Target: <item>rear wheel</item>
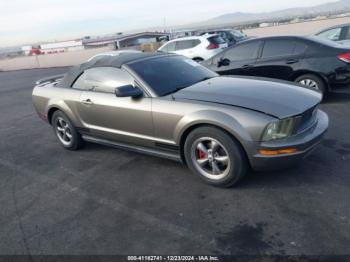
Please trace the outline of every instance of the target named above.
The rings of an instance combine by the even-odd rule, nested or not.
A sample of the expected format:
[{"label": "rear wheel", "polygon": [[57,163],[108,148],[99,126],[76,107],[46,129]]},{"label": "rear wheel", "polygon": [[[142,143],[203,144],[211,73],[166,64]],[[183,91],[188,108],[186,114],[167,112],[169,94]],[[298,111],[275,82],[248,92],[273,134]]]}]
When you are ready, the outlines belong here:
[{"label": "rear wheel", "polygon": [[74,126],[67,116],[62,112],[61,111],[57,111],[53,114],[52,119],[52,126],[54,130],[56,136],[63,147],[69,150],[76,150],[80,148],[83,144],[84,141],[82,139],[80,134],[79,134]]},{"label": "rear wheel", "polygon": [[245,154],[238,142],[236,141],[223,130],[213,127],[201,127],[194,130],[187,137],[184,147],[184,153],[186,161],[190,169],[199,176],[206,182],[213,185],[223,187],[228,187],[232,186],[245,176],[248,166]]},{"label": "rear wheel", "polygon": [[326,86],[323,80],[319,77],[315,75],[311,74],[306,74],[297,78],[295,81],[296,82],[300,84],[308,87],[317,91],[322,92],[320,93],[325,93],[326,89]]}]

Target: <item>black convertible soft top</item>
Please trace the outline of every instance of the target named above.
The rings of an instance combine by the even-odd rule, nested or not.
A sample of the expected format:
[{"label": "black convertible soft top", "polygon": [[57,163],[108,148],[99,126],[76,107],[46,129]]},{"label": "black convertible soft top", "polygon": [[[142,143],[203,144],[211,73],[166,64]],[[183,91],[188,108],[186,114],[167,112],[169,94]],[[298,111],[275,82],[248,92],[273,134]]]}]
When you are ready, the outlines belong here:
[{"label": "black convertible soft top", "polygon": [[61,81],[60,80],[59,86],[64,87],[70,87],[77,78],[79,76],[86,70],[91,68],[100,67],[112,67],[121,68],[125,64],[140,60],[144,60],[144,59],[156,57],[168,56],[171,54],[161,53],[145,53],[141,52],[139,53],[123,53],[116,56],[106,55],[102,55],[91,60],[87,62],[77,66],[73,66],[67,73]]}]

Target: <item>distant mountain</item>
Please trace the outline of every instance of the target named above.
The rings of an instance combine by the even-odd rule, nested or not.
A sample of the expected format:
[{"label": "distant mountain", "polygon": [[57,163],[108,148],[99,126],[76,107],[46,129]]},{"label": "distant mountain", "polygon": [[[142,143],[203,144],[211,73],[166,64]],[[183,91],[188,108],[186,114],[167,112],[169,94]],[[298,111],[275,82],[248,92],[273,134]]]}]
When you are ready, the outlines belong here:
[{"label": "distant mountain", "polygon": [[244,13],[240,12],[232,13],[225,14],[200,23],[196,23],[191,25],[208,25],[231,24],[236,24],[245,22],[256,22],[276,20],[281,19],[286,19],[301,16],[313,16],[321,14],[326,14],[335,13],[346,12],[350,11],[350,0],[342,0],[338,1],[309,7],[301,7],[293,8],[270,12],[258,13]]}]

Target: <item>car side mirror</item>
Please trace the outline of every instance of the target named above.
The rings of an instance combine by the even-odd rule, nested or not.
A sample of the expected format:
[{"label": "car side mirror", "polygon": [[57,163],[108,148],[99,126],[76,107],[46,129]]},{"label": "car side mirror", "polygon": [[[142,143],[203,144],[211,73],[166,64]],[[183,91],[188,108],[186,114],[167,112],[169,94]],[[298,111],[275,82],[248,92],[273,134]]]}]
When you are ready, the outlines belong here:
[{"label": "car side mirror", "polygon": [[115,95],[118,97],[128,97],[137,98],[142,96],[143,95],[143,91],[139,88],[135,86],[135,87],[132,85],[124,85],[126,86],[122,86],[115,88]]},{"label": "car side mirror", "polygon": [[226,58],[221,58],[223,59],[220,59],[218,63],[218,67],[225,66],[229,66],[230,64],[230,60]]}]

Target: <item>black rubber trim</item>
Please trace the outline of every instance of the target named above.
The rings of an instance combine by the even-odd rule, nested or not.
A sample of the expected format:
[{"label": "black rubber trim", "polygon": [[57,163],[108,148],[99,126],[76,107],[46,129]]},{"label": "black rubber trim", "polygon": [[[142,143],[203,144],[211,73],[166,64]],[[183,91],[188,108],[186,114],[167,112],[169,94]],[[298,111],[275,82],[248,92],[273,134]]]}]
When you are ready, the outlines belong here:
[{"label": "black rubber trim", "polygon": [[157,147],[171,151],[175,151],[178,152],[180,148],[179,146],[167,144],[158,142],[155,142],[155,146]]},{"label": "black rubber trim", "polygon": [[85,134],[89,134],[90,133],[90,129],[86,128],[84,128],[76,127],[77,131],[80,133]]},{"label": "black rubber trim", "polygon": [[136,152],[150,155],[168,159],[180,162],[182,162],[181,156],[180,156],[178,152],[173,152],[157,149],[140,146],[122,143],[117,142],[99,138],[86,135],[83,135],[83,139],[89,142],[92,142],[108,146],[110,146],[121,149],[128,150]]}]

